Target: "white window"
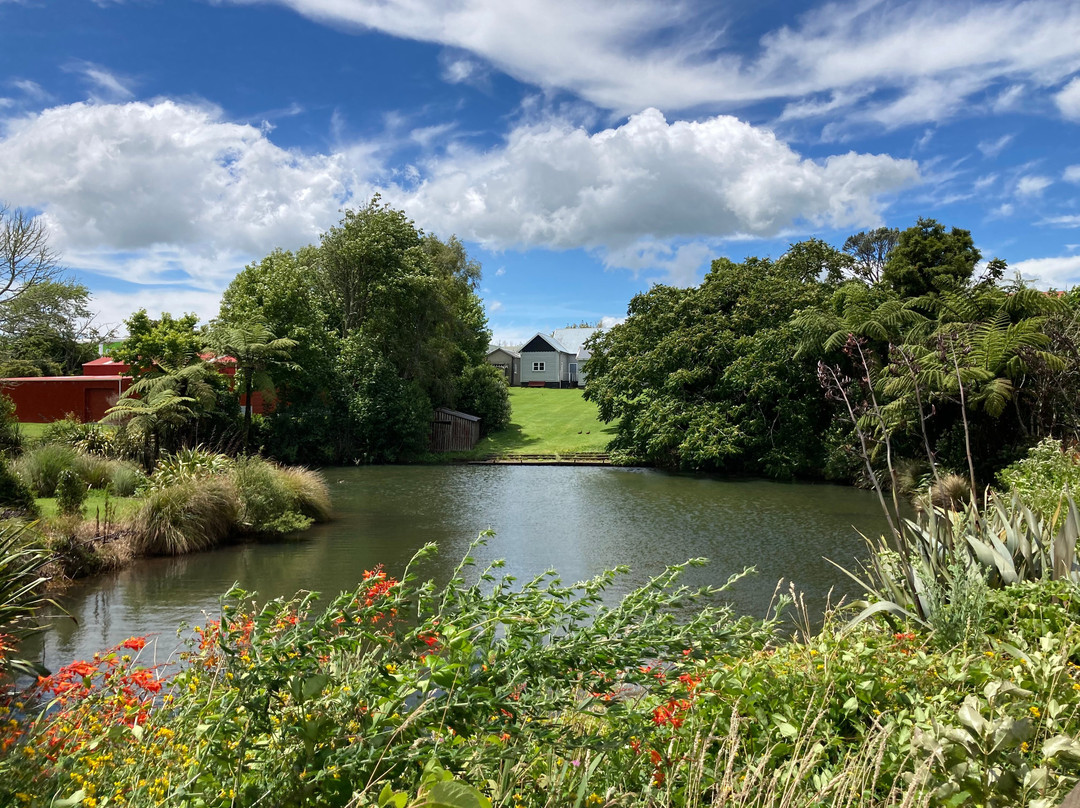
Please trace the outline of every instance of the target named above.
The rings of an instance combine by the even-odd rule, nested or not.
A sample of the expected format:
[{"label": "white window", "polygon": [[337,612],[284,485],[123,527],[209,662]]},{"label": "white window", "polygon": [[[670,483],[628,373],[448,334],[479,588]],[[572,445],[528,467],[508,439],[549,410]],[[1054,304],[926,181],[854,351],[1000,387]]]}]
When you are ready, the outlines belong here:
[{"label": "white window", "polygon": [[545,362],[533,362],[533,372],[541,372],[545,370]]}]

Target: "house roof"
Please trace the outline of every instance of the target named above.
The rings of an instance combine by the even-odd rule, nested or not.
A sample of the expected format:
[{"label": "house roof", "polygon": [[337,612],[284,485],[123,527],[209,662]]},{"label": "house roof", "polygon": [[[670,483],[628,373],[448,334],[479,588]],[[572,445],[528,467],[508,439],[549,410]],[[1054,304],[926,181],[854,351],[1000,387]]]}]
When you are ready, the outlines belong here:
[{"label": "house roof", "polygon": [[574,355],[575,351],[570,350],[559,340],[550,334],[546,334],[538,331],[528,340],[524,344],[522,350],[525,350],[533,340],[539,338],[551,346],[553,350],[563,353]]},{"label": "house roof", "polygon": [[492,345],[489,348],[487,355],[489,356],[497,351],[501,351],[514,358],[520,358],[520,354],[518,351],[508,347]]},{"label": "house roof", "polygon": [[578,358],[589,358],[592,354],[583,348],[584,341],[602,329],[591,327],[571,327],[553,331],[553,336],[567,348],[567,352],[576,354]]}]

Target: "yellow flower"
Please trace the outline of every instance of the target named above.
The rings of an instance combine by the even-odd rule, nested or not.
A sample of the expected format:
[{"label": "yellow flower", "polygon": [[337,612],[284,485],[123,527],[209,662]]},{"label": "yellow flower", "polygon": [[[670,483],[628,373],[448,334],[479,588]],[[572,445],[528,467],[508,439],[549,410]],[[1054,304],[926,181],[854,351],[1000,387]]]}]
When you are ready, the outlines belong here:
[{"label": "yellow flower", "polygon": [[1041,713],[1038,707],[1033,706],[1029,708],[1029,711],[1033,717],[1037,719],[1041,717]]}]

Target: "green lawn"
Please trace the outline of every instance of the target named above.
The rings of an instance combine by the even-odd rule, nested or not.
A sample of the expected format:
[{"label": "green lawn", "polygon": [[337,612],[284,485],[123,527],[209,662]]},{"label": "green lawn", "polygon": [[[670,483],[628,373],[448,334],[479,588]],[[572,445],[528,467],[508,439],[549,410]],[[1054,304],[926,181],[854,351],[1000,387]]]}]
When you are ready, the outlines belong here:
[{"label": "green lawn", "polygon": [[602,452],[615,434],[616,424],[605,425],[598,420],[594,403],[583,400],[581,389],[520,388],[516,387],[509,390],[512,412],[511,424],[505,429],[481,440],[473,451],[478,454],[558,454],[576,452]]},{"label": "green lawn", "polygon": [[[110,521],[125,521],[134,516],[145,501],[143,497],[118,497],[112,496],[109,501],[114,510]],[[88,491],[88,496],[84,506],[84,517],[92,521],[99,516],[103,521],[105,514],[105,499],[103,491],[97,489]],[[41,512],[42,517],[48,519],[56,517],[58,512],[55,498],[36,498],[36,502]]]},{"label": "green lawn", "polygon": [[18,426],[21,437],[27,440],[33,440],[39,438],[48,424],[42,423],[32,423],[20,422]]}]

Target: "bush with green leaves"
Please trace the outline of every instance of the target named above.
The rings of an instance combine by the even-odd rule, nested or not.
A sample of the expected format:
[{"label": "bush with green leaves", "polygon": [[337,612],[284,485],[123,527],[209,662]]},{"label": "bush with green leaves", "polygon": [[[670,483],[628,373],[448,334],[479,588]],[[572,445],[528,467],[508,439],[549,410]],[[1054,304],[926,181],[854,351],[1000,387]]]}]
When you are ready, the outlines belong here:
[{"label": "bush with green leaves", "polygon": [[83,505],[87,497],[87,486],[83,479],[74,470],[65,470],[60,473],[56,491],[57,508],[61,515],[68,516],[82,516]]},{"label": "bush with green leaves", "polygon": [[832,614],[820,632],[794,640],[777,633],[778,624],[739,619],[715,603],[719,590],[690,591],[678,585],[683,566],[673,567],[616,602],[609,599],[619,570],[567,587],[552,572],[520,583],[494,565],[478,573],[466,562],[445,582],[418,582],[408,567],[399,580],[377,567],[355,588],[319,606],[312,594],[260,604],[238,589],[223,600],[220,619],[196,630],[179,671],[151,667],[137,658],[145,642],[135,637],[89,662],[73,663],[40,685],[51,708],[19,713],[14,726],[0,725],[0,803],[26,793],[34,805],[123,794],[128,805],[233,806],[237,805],[497,808],[653,808],[834,806],[840,808],[1057,806],[1080,774],[1080,601],[1071,582],[1023,583],[988,595],[989,631],[967,646],[937,647],[917,628],[892,629],[871,621],[848,629]]},{"label": "bush with green leaves", "polygon": [[15,404],[9,396],[0,393],[0,455],[12,455],[18,452],[22,447],[22,440],[19,428],[19,424],[16,414]]},{"label": "bush with green leaves", "polygon": [[482,365],[466,368],[459,380],[456,406],[459,410],[480,417],[480,431],[483,436],[503,429],[510,423],[511,411],[508,388],[505,374],[494,366],[484,363]]},{"label": "bush with green leaves", "polygon": [[32,492],[22,479],[14,473],[8,461],[0,457],[0,510],[17,510],[32,516],[37,514],[36,503]]},{"label": "bush with green leaves", "polygon": [[1034,511],[1046,518],[1061,517],[1066,509],[1062,507],[1066,497],[1080,493],[1080,460],[1075,451],[1065,449],[1061,441],[1049,437],[1030,449],[1026,456],[1003,469],[997,476],[1006,493],[1018,496]]}]

